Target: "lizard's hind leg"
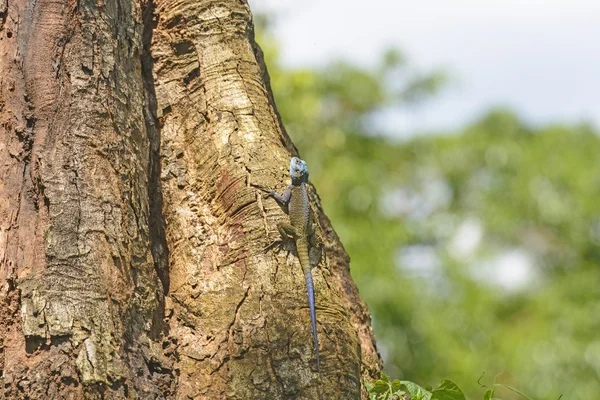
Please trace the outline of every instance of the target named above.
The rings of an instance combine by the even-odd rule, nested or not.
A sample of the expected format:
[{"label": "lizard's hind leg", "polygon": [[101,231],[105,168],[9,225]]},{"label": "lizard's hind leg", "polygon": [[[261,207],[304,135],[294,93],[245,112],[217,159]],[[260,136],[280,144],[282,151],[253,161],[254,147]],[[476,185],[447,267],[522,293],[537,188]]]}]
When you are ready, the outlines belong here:
[{"label": "lizard's hind leg", "polygon": [[279,223],[278,222],[277,227],[281,236],[282,240],[293,240],[296,236],[296,230],[291,224],[285,223]]},{"label": "lizard's hind leg", "polygon": [[265,252],[266,251],[272,248],[277,247],[278,253],[284,246],[294,245],[294,239],[296,235],[296,231],[294,227],[290,224],[284,223],[278,223],[277,227],[281,237],[280,239],[276,240],[265,248]]},{"label": "lizard's hind leg", "polygon": [[313,232],[309,238],[309,245],[310,243],[309,252],[309,261],[312,268],[316,267],[324,258],[325,253],[324,250],[324,245],[320,238]]},{"label": "lizard's hind leg", "polygon": [[317,266],[322,261],[327,262],[327,259],[325,257],[325,246],[323,243],[323,238],[319,235],[315,229],[315,224],[313,224],[310,231],[310,235],[308,237],[309,250],[308,251],[308,259],[310,263],[310,267],[313,268]]}]

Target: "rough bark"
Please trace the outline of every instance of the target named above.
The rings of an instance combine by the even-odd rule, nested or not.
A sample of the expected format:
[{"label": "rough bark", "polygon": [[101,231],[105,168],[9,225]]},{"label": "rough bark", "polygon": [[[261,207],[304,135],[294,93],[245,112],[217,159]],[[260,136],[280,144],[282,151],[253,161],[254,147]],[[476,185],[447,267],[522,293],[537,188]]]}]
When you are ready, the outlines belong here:
[{"label": "rough bark", "polygon": [[378,371],[380,364],[366,309],[349,275],[349,260],[314,194],[312,202],[325,237],[327,258],[314,272],[322,361],[322,376],[317,375],[303,276],[296,257],[262,250],[277,237],[276,222],[287,217],[272,199],[264,199],[260,188],[280,190],[287,182],[289,156],[297,153],[277,115],[260,51],[254,42],[250,10],[243,0],[160,0],[148,3],[131,0],[0,0],[0,398],[166,398],[181,399],[366,398],[361,382]]}]

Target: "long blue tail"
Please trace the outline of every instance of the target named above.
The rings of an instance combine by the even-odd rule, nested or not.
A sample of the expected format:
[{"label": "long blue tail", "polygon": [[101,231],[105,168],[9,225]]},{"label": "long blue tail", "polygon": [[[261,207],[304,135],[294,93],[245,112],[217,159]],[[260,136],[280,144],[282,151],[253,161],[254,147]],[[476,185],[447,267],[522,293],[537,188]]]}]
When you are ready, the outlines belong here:
[{"label": "long blue tail", "polygon": [[308,299],[310,311],[313,335],[315,346],[318,371],[320,372],[320,360],[318,339],[317,335],[316,318],[315,308],[314,291],[312,275],[310,270],[305,273],[306,282],[308,294]]}]

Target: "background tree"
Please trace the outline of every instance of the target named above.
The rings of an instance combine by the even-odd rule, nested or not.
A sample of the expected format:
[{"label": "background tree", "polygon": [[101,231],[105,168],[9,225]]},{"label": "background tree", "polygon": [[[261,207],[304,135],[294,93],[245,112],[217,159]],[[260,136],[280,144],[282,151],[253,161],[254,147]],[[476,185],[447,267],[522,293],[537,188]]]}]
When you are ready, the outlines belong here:
[{"label": "background tree", "polygon": [[202,398],[206,399],[291,398],[364,398],[363,382],[378,373],[380,361],[369,324],[369,315],[349,275],[348,258],[314,194],[313,204],[326,246],[327,261],[315,270],[322,375],[316,374],[304,282],[296,258],[263,250],[276,237],[276,222],[286,217],[272,199],[264,199],[261,190],[284,188],[290,154],[298,154],[279,121],[260,49],[255,45],[250,11],[246,2],[218,0],[142,3],[131,1],[11,1],[0,4],[0,387],[5,398]]},{"label": "background tree", "polygon": [[[266,29],[258,40],[265,50],[275,96],[286,127],[311,166],[311,176],[323,199],[323,203],[352,259],[352,274],[373,313],[375,328],[388,374],[425,384],[437,384],[441,378],[451,378],[473,398],[483,397],[477,379],[486,371],[481,382],[490,385],[495,374],[503,372],[498,381],[517,387],[534,398],[557,399],[561,394],[572,399],[591,399],[600,394],[600,343],[598,339],[598,299],[600,228],[600,178],[596,156],[600,151],[598,132],[588,125],[530,127],[509,110],[493,110],[471,125],[457,131],[427,133],[403,142],[379,129],[373,118],[383,110],[411,107],[435,93],[445,79],[441,72],[416,72],[396,50],[385,54],[377,66],[367,69],[338,60],[315,68],[288,68],[279,64],[277,43]],[[503,399],[521,398],[510,391],[500,394]]]}]

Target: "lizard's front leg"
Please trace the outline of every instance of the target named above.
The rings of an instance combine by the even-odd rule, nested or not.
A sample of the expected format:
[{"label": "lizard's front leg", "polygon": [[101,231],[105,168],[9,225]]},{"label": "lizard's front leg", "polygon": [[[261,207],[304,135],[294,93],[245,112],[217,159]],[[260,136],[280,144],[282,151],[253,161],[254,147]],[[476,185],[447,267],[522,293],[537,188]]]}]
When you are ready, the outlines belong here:
[{"label": "lizard's front leg", "polygon": [[287,206],[290,200],[291,196],[291,185],[288,185],[284,191],[281,195],[274,191],[269,192],[269,196],[273,197],[273,198],[281,204]]}]

